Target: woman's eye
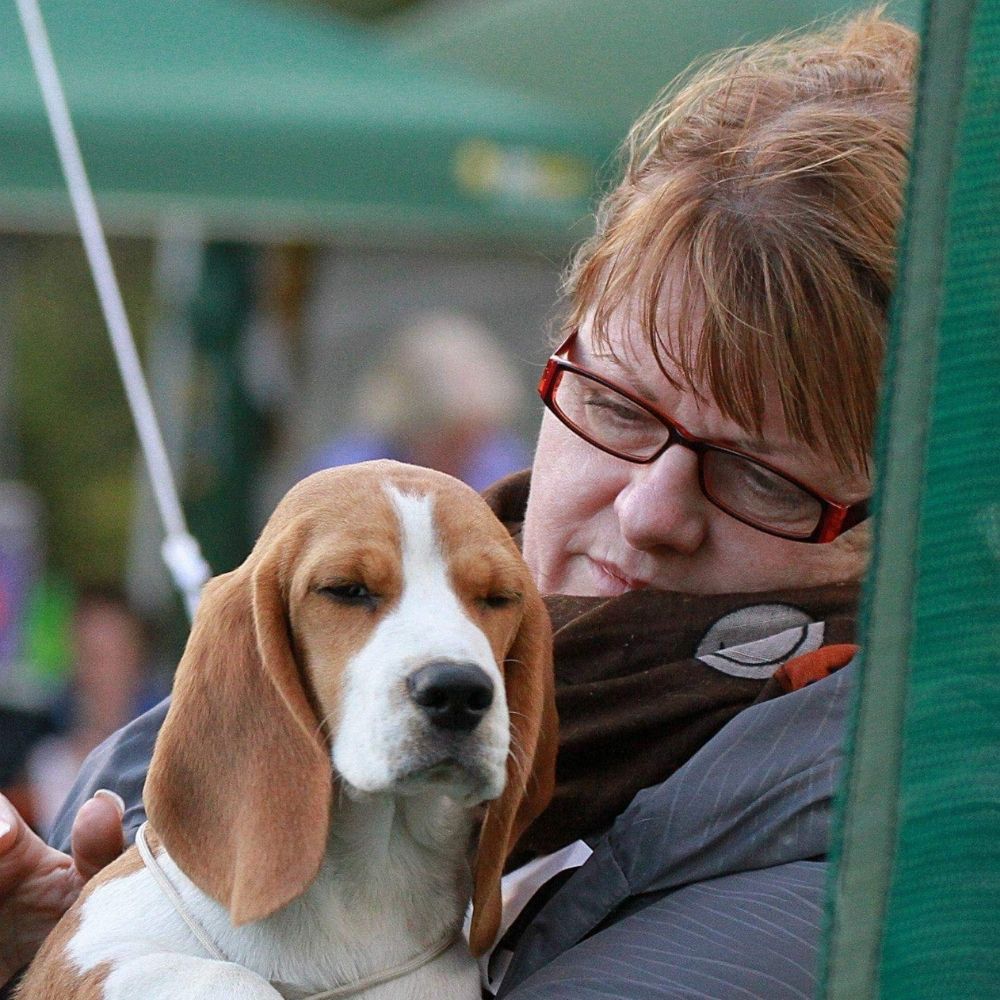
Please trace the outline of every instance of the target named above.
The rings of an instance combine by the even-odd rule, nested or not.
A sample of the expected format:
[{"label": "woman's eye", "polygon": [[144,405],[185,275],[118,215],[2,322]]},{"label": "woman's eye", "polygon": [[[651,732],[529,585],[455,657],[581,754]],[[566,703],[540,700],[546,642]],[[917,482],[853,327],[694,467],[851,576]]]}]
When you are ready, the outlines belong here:
[{"label": "woman's eye", "polygon": [[609,419],[632,424],[649,419],[648,414],[636,407],[631,405],[628,401],[620,397],[597,393],[593,393],[587,400],[587,405],[594,413],[594,419],[605,420]]},{"label": "woman's eye", "polygon": [[781,485],[781,481],[766,471],[758,467],[747,464],[744,468],[744,478],[748,487],[761,492],[772,491]]},{"label": "woman's eye", "polygon": [[745,484],[747,488],[759,496],[766,498],[769,503],[780,505],[786,508],[792,508],[800,506],[809,499],[800,489],[787,480],[766,470],[751,466],[745,475]]},{"label": "woman's eye", "polygon": [[339,603],[354,606],[360,606],[373,608],[377,603],[378,597],[369,590],[364,584],[356,582],[341,583],[329,585],[319,588],[319,593]]}]

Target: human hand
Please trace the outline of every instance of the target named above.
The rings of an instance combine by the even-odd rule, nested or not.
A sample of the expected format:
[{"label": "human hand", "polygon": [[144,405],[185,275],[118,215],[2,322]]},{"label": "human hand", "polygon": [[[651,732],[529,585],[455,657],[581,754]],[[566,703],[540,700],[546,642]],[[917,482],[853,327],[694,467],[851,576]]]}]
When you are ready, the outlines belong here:
[{"label": "human hand", "polygon": [[0,794],[0,987],[29,962],[49,932],[76,898],[86,881],[123,851],[124,843],[122,825],[123,809],[120,799],[112,793],[101,791],[81,806],[75,818],[71,836],[72,857],[49,847],[29,827],[7,799]]}]

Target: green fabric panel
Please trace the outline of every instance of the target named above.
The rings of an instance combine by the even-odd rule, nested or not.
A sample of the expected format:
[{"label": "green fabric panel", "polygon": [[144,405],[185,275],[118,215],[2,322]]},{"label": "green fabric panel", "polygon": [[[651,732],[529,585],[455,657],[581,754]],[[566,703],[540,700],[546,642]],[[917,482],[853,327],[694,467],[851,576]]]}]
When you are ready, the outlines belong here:
[{"label": "green fabric panel", "polygon": [[[898,846],[883,941],[881,996],[898,999],[1000,997],[1000,560],[1000,0],[979,0],[966,64],[964,101],[951,186],[937,370],[921,517],[911,685],[903,734],[902,793]],[[940,3],[942,19],[950,20],[957,4]]]},{"label": "green fabric panel", "polygon": [[883,419],[877,451],[881,480],[876,503],[878,531],[868,593],[862,677],[843,790],[822,996],[828,1000],[1000,998],[1000,573],[1000,264],[1000,0],[931,0],[925,6],[924,49],[909,206],[887,368]]}]

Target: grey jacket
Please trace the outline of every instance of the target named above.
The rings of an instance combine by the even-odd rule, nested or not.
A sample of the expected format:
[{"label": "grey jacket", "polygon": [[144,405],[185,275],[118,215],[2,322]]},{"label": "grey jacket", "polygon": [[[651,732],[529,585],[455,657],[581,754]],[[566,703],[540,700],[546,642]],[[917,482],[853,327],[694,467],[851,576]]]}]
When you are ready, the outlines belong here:
[{"label": "grey jacket", "polygon": [[499,995],[514,1000],[617,998],[743,998],[811,1000],[814,995],[826,873],[825,858],[853,665],[802,690],[746,709],[666,782],[640,792],[587,861],[542,909],[520,939]]}]

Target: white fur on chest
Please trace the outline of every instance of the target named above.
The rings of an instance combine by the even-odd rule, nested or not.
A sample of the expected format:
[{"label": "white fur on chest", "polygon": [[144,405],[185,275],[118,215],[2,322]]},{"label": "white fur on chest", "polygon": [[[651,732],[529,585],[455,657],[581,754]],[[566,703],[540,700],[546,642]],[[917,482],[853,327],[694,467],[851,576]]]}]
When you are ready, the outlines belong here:
[{"label": "white fur on chest", "polygon": [[[259,923],[233,928],[225,909],[190,883],[164,851],[157,855],[158,862],[187,907],[226,958],[266,980],[317,993],[403,963],[459,927],[470,887],[467,866],[454,860],[464,857],[471,826],[466,811],[441,795],[400,799],[387,796],[344,797],[337,807],[337,820],[320,874],[305,893],[288,906]],[[209,957],[146,868],[99,887],[84,903],[79,927],[68,946],[69,957],[82,973],[106,961],[113,966],[104,991],[108,1000],[138,996],[130,985],[122,991],[114,970],[143,957],[162,956],[158,976],[184,969],[184,977],[162,996],[192,996],[189,970],[171,957]],[[402,997],[478,996],[478,972],[461,939],[453,949],[420,970],[365,993],[366,999]]]}]

